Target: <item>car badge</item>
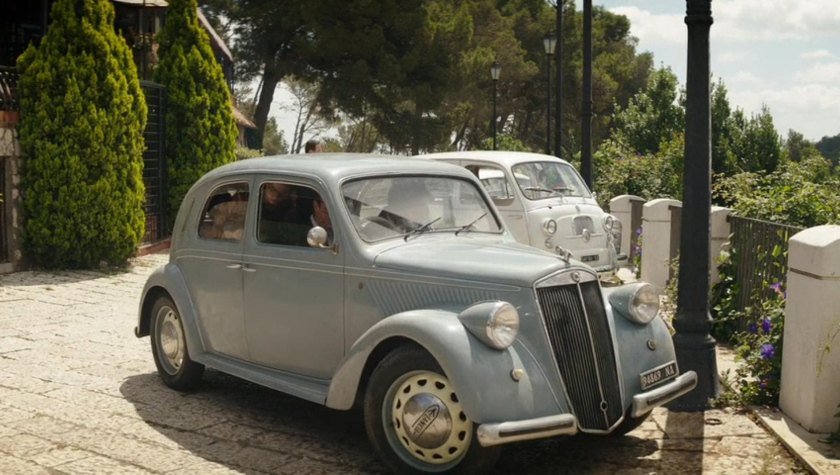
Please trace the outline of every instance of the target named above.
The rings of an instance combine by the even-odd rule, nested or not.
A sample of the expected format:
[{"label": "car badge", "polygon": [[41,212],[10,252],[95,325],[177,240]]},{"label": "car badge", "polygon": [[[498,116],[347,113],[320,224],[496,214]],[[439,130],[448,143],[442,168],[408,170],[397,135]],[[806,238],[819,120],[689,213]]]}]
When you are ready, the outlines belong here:
[{"label": "car badge", "polygon": [[585,228],[583,229],[582,235],[584,242],[589,242],[591,238],[591,231]]}]

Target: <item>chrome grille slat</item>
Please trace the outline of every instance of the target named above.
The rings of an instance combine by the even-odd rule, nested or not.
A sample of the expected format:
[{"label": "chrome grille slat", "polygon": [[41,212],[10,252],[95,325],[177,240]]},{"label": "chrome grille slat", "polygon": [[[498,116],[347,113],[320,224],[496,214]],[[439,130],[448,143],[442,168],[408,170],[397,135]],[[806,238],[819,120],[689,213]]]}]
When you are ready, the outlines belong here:
[{"label": "chrome grille slat", "polygon": [[[621,418],[623,411],[615,355],[606,314],[597,281],[589,281],[584,283],[537,288],[537,294],[556,361],[574,412],[582,428],[599,431],[607,430]],[[601,409],[602,401],[606,402],[606,412]]]}]

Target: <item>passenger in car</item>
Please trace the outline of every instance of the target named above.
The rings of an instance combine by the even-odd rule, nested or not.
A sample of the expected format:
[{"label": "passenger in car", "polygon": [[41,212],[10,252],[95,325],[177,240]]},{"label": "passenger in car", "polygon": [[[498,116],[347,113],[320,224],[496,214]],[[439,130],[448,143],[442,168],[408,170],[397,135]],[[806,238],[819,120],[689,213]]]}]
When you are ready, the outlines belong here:
[{"label": "passenger in car", "polygon": [[333,230],[331,221],[327,207],[320,195],[316,195],[313,199],[313,211],[310,219],[312,226],[319,226],[325,229],[327,232],[328,237],[326,245],[330,245],[333,240]]}]

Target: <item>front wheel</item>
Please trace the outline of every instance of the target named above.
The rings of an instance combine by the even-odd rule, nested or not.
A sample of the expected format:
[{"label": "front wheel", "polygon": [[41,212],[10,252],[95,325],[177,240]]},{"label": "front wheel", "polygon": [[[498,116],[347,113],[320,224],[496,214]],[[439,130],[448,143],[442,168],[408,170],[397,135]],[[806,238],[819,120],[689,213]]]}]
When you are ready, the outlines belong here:
[{"label": "front wheel", "polygon": [[405,347],[396,350],[385,357],[373,371],[365,394],[364,415],[367,434],[382,459],[397,473],[438,473],[442,472],[479,473],[489,470],[499,456],[500,447],[481,448],[475,435],[475,424],[468,419],[452,386],[437,363],[427,352],[415,347]]},{"label": "front wheel", "polygon": [[203,375],[204,366],[191,360],[187,350],[186,339],[180,314],[174,302],[167,296],[161,296],[156,300],[151,313],[152,322],[151,343],[154,360],[159,374],[164,383],[171,388],[184,391],[191,389],[198,385]]}]

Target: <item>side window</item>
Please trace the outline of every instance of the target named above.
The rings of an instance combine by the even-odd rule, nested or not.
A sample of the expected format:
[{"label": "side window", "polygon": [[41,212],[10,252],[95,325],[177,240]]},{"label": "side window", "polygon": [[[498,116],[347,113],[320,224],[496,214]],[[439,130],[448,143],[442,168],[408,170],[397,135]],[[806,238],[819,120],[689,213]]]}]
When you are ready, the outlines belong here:
[{"label": "side window", "polygon": [[496,205],[510,205],[515,197],[512,185],[507,179],[504,173],[501,169],[493,167],[473,165],[466,167],[476,175]]},{"label": "side window", "polygon": [[315,226],[322,226],[328,232],[328,242],[332,240],[332,228],[326,206],[323,200],[315,190],[309,187],[279,182],[265,182],[260,187],[260,202],[258,218],[257,237],[259,242],[270,244],[286,245],[308,247],[307,238],[308,231]]},{"label": "side window", "polygon": [[204,206],[198,232],[201,238],[208,239],[234,241],[241,241],[243,234],[249,194],[249,188],[247,183],[232,183],[217,187],[209,196]]}]

